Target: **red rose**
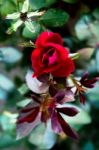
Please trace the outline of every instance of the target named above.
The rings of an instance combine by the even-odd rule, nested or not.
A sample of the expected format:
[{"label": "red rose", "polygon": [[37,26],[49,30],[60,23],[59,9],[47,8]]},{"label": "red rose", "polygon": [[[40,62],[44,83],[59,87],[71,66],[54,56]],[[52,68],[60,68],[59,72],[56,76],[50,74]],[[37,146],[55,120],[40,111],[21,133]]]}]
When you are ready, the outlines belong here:
[{"label": "red rose", "polygon": [[56,33],[46,31],[42,33],[41,34],[37,39],[35,43],[36,47],[32,53],[32,58],[31,56],[32,62],[32,66],[34,70],[34,76],[38,76],[43,74],[46,73],[51,73],[53,76],[58,77],[62,77],[69,76],[71,72],[73,72],[75,67],[73,62],[69,56],[69,53],[67,49],[63,47],[63,43],[62,39],[60,35]]}]

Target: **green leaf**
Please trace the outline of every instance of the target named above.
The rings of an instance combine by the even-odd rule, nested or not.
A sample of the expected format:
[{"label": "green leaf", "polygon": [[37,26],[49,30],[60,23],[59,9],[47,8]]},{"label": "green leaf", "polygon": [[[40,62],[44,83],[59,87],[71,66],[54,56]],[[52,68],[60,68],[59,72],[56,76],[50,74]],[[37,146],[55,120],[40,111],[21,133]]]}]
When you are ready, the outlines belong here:
[{"label": "green leaf", "polygon": [[26,94],[29,90],[27,85],[25,84],[23,84],[18,90],[21,95],[22,95]]},{"label": "green leaf", "polygon": [[14,138],[15,137],[13,137],[7,133],[0,133],[0,149],[7,148],[15,144],[16,142]]},{"label": "green leaf", "polygon": [[3,101],[1,100],[6,100],[7,98],[7,92],[4,90],[0,88],[0,100]]},{"label": "green leaf", "polygon": [[40,34],[41,30],[41,28],[40,24],[34,21],[33,20],[32,24],[34,28],[34,33],[33,33],[25,26],[22,33],[23,37],[30,39],[36,39],[36,37]]},{"label": "green leaf", "polygon": [[21,60],[22,56],[22,53],[16,49],[12,47],[1,47],[0,50],[0,61],[4,62],[5,63],[10,63],[8,64],[16,63]]},{"label": "green leaf", "polygon": [[79,19],[75,26],[75,30],[77,38],[80,40],[86,40],[87,41],[87,45],[94,46],[98,43],[99,39],[99,21],[95,20],[94,22],[91,17],[93,16],[85,15],[81,17],[80,20]]},{"label": "green leaf", "polygon": [[14,119],[15,121],[15,116],[9,112],[3,112],[6,113],[1,116],[0,117],[0,124],[3,130],[9,132],[10,132],[15,129],[15,124]]},{"label": "green leaf", "polygon": [[89,142],[86,142],[82,149],[83,150],[95,150],[95,148],[92,142],[91,141],[87,141]]},{"label": "green leaf", "polygon": [[64,11],[60,9],[50,9],[44,13],[45,14],[41,16],[39,20],[39,21],[45,25],[52,27],[58,27],[62,26],[68,21],[69,17],[69,15]]},{"label": "green leaf", "polygon": [[16,5],[10,0],[5,0],[0,7],[0,11],[2,16],[6,16],[6,15],[14,12],[15,10],[16,12]]},{"label": "green leaf", "polygon": [[99,49],[95,49],[97,50],[96,53],[96,63],[97,71],[99,74]]},{"label": "green leaf", "polygon": [[75,3],[79,0],[63,0],[64,2],[71,3]]},{"label": "green leaf", "polygon": [[57,1],[55,0],[30,0],[30,6],[31,6],[33,10],[37,10],[42,8],[47,7],[55,3]]},{"label": "green leaf", "polygon": [[[56,141],[56,137],[54,132],[52,131],[50,123],[48,121],[47,126],[47,128],[44,124],[40,124],[36,129],[35,128],[29,138],[29,142],[32,144],[36,145],[39,149],[48,149],[52,148]],[[39,140],[36,140],[37,139]]]},{"label": "green leaf", "polygon": [[17,103],[17,106],[20,107],[24,107],[32,101],[32,99],[25,99]]},{"label": "green leaf", "polygon": [[92,103],[94,105],[99,108],[99,81],[98,81],[93,89],[88,89],[87,94],[88,98]]},{"label": "green leaf", "polygon": [[12,81],[4,75],[0,73],[0,88],[8,92],[12,91],[15,87]]},{"label": "green leaf", "polygon": [[91,35],[91,33],[90,33],[88,25],[90,24],[87,24],[91,22],[91,21],[90,17],[86,15],[85,15],[81,17],[77,22],[75,26],[75,31],[77,36],[79,40],[84,40],[90,37]]},{"label": "green leaf", "polygon": [[92,13],[94,17],[98,20],[99,20],[99,8],[97,8],[92,12],[94,13]]}]

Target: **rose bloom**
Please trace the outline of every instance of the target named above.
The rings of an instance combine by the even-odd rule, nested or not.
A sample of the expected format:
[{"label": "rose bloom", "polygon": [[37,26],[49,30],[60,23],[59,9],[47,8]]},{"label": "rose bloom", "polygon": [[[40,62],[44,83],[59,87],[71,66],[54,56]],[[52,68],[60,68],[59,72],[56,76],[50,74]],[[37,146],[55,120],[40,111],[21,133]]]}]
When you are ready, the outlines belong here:
[{"label": "rose bloom", "polygon": [[32,54],[31,61],[32,59],[32,66],[34,70],[34,76],[38,77],[39,76],[46,73],[50,73],[55,77],[66,77],[70,75],[74,70],[75,69],[74,64],[70,57],[69,58],[69,53],[67,49],[63,47],[63,41],[61,37],[58,33],[48,32],[50,31],[46,31],[40,34],[35,43],[36,47],[33,51]]}]

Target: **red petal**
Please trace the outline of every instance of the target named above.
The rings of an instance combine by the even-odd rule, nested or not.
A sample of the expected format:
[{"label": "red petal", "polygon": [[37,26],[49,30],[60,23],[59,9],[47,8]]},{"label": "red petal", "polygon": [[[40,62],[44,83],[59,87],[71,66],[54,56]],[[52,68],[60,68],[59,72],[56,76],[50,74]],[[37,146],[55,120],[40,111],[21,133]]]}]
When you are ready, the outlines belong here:
[{"label": "red petal", "polygon": [[63,131],[61,127],[57,117],[57,113],[54,111],[53,111],[51,119],[51,122],[52,128],[54,132],[59,134],[59,133]]},{"label": "red petal", "polygon": [[32,108],[34,109],[30,112],[26,114],[27,113],[23,114],[20,114],[17,122],[19,124],[20,123],[29,122],[33,122],[37,116],[39,112],[39,107],[35,107],[37,108]]},{"label": "red petal", "polygon": [[62,60],[62,62],[65,61],[68,57],[69,53],[68,50],[61,45],[56,43],[50,42],[48,43],[46,43],[45,48],[46,49],[51,49],[51,48],[55,49],[56,52],[58,56],[59,61],[58,59],[57,61],[61,63]]},{"label": "red petal", "polygon": [[77,115],[78,111],[76,108],[72,107],[64,107],[60,108],[57,108],[57,111],[64,114],[72,117],[73,116]]},{"label": "red petal", "polygon": [[[43,67],[41,68],[40,64],[38,64],[40,67],[39,71],[40,70],[39,72],[41,72],[41,74],[46,73],[52,73],[53,75],[53,71],[54,73],[56,69],[58,72],[61,71],[63,69],[64,69],[63,65],[64,67],[64,63],[69,62],[67,61],[72,61],[70,60],[69,60],[68,55],[69,54],[67,50],[62,46],[58,44],[50,43],[49,43],[45,45],[45,49],[49,49],[54,48],[57,54],[57,59],[56,63],[55,63],[52,65],[48,65],[47,67]],[[68,71],[67,72],[69,71],[67,69],[69,69],[67,68],[66,67],[65,65],[65,69],[66,70]],[[71,65],[72,68],[72,65],[73,64],[69,63],[67,65]],[[62,67],[62,69],[60,68]]]},{"label": "red petal", "polygon": [[39,70],[39,72],[43,70],[42,69],[40,65],[41,64],[40,60],[40,56],[41,54],[40,50],[36,49],[32,52],[31,60],[32,62],[32,66],[35,72],[36,75],[38,72]]},{"label": "red petal", "polygon": [[72,138],[77,139],[78,138],[78,134],[67,124],[58,112],[57,111],[57,116],[63,130],[65,134],[71,137]]},{"label": "red petal", "polygon": [[44,31],[46,32],[42,32],[37,39],[35,43],[36,44],[36,48],[40,48],[45,46],[45,44],[50,42],[55,43],[62,45],[63,43],[61,36],[57,33],[50,32],[48,31]]},{"label": "red petal", "polygon": [[52,75],[56,77],[62,77],[69,76],[75,69],[74,62],[69,58],[67,58],[64,64],[59,68],[57,70],[52,72]]}]

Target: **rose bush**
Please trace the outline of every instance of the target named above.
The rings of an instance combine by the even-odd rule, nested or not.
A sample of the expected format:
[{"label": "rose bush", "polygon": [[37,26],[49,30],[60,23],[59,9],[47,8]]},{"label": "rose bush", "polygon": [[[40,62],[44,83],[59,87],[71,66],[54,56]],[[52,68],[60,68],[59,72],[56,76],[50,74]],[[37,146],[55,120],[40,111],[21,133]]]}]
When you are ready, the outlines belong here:
[{"label": "rose bush", "polygon": [[32,75],[37,77],[45,73],[51,73],[53,76],[58,77],[64,77],[69,76],[72,71],[73,73],[75,66],[74,68],[74,63],[69,56],[69,53],[67,49],[63,47],[63,41],[61,37],[58,33],[48,32],[50,31],[46,31],[40,34],[35,43],[36,47],[33,51],[32,54],[31,61],[32,59],[32,66],[34,70],[34,75]]}]

